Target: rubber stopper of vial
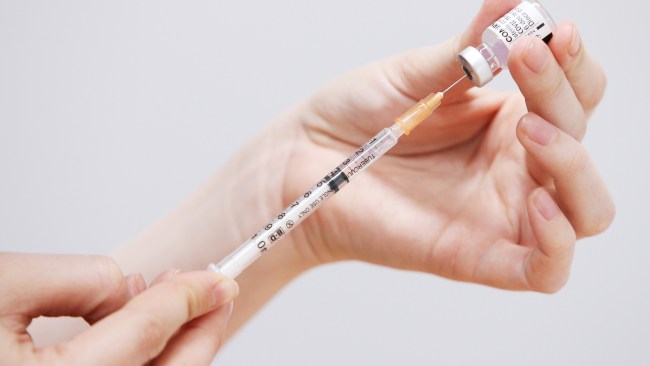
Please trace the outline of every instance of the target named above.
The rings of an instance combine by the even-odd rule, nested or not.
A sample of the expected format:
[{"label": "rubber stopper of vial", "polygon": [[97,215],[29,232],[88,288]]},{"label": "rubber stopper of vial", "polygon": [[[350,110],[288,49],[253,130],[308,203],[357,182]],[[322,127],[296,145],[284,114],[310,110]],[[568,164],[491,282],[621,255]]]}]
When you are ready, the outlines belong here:
[{"label": "rubber stopper of vial", "polygon": [[491,81],[494,77],[492,71],[488,62],[476,48],[470,46],[468,47],[458,54],[458,59],[462,65],[464,71],[468,77],[476,86],[481,87]]}]

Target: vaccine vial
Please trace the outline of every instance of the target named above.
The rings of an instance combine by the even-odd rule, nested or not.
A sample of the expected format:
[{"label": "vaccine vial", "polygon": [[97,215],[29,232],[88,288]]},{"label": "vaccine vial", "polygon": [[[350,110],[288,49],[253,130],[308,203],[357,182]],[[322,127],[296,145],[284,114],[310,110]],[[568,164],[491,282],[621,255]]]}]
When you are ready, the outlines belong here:
[{"label": "vaccine vial", "polygon": [[482,87],[493,79],[495,72],[502,68],[507,70],[507,60],[509,52],[515,42],[526,36],[535,36],[547,43],[552,37],[555,28],[555,24],[550,15],[537,0],[524,0],[520,4],[487,28],[482,35],[482,44],[476,47],[469,47],[459,53],[458,59],[469,79],[478,87]]}]

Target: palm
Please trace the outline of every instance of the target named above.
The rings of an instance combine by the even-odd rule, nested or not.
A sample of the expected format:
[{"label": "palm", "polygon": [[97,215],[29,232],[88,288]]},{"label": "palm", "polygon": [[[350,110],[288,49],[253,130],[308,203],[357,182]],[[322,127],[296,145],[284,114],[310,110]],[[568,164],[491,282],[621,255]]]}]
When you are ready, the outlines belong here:
[{"label": "palm", "polygon": [[[481,260],[493,245],[514,245],[519,242],[534,243],[526,213],[526,198],[536,184],[528,171],[524,152],[515,137],[515,124],[525,110],[522,98],[515,96],[508,98],[498,93],[473,91],[462,96],[445,100],[433,118],[409,136],[403,137],[398,146],[368,171],[366,175],[343,191],[307,225],[321,234],[316,237],[318,248],[326,248],[324,256],[356,258],[393,266],[429,271],[461,280],[480,280]],[[312,104],[318,118],[303,119],[304,126],[313,137],[295,159],[318,160],[334,165],[415,102],[392,88],[382,89],[372,82],[356,83],[356,90],[346,89],[315,96]],[[310,182],[296,180],[291,193],[296,196]],[[318,166],[321,175],[328,167]]]},{"label": "palm", "polygon": [[[606,84],[602,69],[575,40],[575,31],[570,24],[561,24],[549,45],[550,51],[534,38],[512,47],[508,64],[522,94],[505,95],[475,88],[467,80],[446,95],[441,107],[409,136],[405,136],[397,146],[303,225],[304,238],[321,261],[351,258],[397,267],[431,272],[452,278],[512,289],[525,289],[548,292],[557,291],[568,279],[576,238],[601,233],[613,220],[614,206],[605,186],[580,142],[586,127],[586,120],[601,99]],[[288,196],[295,197],[413,104],[431,92],[443,90],[462,74],[454,57],[463,47],[479,43],[482,30],[520,0],[487,0],[470,26],[462,35],[439,46],[410,51],[394,58],[367,66],[329,85],[303,105],[292,117],[297,142],[288,149],[288,167],[301,167],[300,171],[288,170],[284,184]],[[535,71],[528,66],[544,59],[544,67]],[[577,51],[571,57],[570,46],[579,45]]]}]

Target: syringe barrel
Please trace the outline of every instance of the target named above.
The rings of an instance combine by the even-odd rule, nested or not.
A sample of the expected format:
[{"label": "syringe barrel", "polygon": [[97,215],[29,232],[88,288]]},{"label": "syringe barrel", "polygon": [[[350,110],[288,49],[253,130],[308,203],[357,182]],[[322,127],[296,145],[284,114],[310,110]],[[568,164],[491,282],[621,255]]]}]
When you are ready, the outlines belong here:
[{"label": "syringe barrel", "polygon": [[393,147],[395,146],[399,138],[404,132],[397,123],[392,126],[384,129],[365,144],[347,159],[340,164],[335,170],[341,171],[347,177],[346,181],[349,181],[358,176],[358,174],[366,169]]},{"label": "syringe barrel", "polygon": [[323,203],[337,192],[346,184],[375,162],[395,145],[404,132],[397,123],[393,126],[384,129],[365,144],[301,196],[293,202],[264,227],[229,255],[217,264],[210,264],[208,269],[221,273],[232,278],[236,277],[258,258],[267,251],[305,219],[321,207]]}]

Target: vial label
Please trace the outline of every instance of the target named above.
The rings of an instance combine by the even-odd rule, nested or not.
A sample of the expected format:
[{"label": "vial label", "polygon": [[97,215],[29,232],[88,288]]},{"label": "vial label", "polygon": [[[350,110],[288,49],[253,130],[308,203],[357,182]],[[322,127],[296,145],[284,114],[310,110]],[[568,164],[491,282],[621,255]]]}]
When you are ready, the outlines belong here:
[{"label": "vial label", "polygon": [[552,30],[551,25],[537,9],[534,4],[524,1],[486,29],[490,32],[503,41],[509,50],[515,41],[520,38],[526,36],[535,36],[542,39],[544,42],[548,42],[552,36]]}]

